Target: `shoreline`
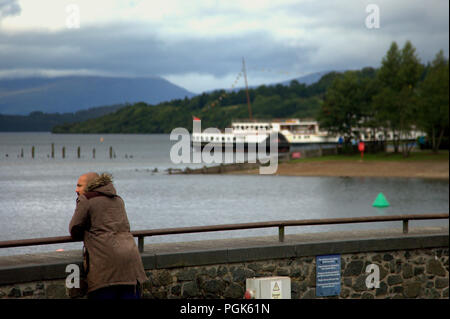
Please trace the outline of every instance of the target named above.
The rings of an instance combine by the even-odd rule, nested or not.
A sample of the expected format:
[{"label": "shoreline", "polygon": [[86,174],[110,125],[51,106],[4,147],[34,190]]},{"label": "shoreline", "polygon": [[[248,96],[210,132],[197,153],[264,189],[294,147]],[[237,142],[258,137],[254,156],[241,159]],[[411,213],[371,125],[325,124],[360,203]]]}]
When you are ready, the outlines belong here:
[{"label": "shoreline", "polygon": [[[366,161],[327,160],[323,161],[287,162],[278,164],[277,172],[272,175],[281,176],[327,177],[374,177],[387,178],[391,177],[398,178],[419,178],[445,180],[449,180],[449,161],[413,161],[409,162],[403,161]],[[225,172],[221,174],[244,175],[259,175],[259,169],[245,169],[243,170],[234,170]]]}]

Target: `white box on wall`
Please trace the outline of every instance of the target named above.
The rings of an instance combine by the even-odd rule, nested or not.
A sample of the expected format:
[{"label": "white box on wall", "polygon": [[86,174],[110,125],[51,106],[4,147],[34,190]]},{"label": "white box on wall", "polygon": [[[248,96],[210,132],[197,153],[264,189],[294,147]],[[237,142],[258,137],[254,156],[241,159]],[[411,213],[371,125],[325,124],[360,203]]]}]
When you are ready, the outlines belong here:
[{"label": "white box on wall", "polygon": [[274,277],[246,278],[246,298],[251,299],[291,299],[291,281],[289,277],[283,276],[278,276]]}]

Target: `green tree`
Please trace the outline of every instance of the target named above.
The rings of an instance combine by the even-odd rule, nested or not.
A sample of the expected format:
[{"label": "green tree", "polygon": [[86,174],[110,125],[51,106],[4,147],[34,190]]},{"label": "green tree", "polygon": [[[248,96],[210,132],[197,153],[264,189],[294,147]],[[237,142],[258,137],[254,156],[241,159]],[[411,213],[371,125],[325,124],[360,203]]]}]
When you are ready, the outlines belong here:
[{"label": "green tree", "polygon": [[355,72],[351,71],[346,71],[342,77],[338,77],[332,82],[331,87],[327,90],[323,104],[318,115],[318,119],[320,126],[331,132],[344,135],[346,142],[349,142],[355,131],[361,127],[361,122],[364,117],[364,109],[362,106],[365,102],[365,83],[358,78]]},{"label": "green tree", "polygon": [[449,61],[445,58],[442,49],[436,56],[432,63],[426,76],[420,87],[419,118],[419,124],[421,128],[429,134],[431,141],[433,151],[437,153],[443,138],[445,132],[449,127]]},{"label": "green tree", "polygon": [[407,41],[400,52],[397,45],[394,41],[390,47],[386,55],[382,60],[382,65],[377,74],[377,80],[380,85],[380,91],[373,99],[373,105],[376,115],[376,121],[379,126],[390,129],[393,135],[395,152],[398,152],[401,145],[404,157],[409,156],[412,144],[408,144],[409,134],[417,125],[417,111],[418,105],[417,94],[417,90],[423,67],[416,54],[415,49],[409,40]]}]

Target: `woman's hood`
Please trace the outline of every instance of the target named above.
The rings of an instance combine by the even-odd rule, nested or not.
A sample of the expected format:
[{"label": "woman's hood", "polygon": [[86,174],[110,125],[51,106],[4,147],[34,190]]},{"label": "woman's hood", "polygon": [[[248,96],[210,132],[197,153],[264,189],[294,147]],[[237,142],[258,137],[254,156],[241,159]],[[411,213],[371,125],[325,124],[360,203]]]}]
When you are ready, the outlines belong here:
[{"label": "woman's hood", "polygon": [[88,183],[86,191],[88,192],[95,191],[103,193],[106,195],[116,195],[116,192],[113,186],[112,181],[112,175],[107,173],[102,173],[101,175]]}]

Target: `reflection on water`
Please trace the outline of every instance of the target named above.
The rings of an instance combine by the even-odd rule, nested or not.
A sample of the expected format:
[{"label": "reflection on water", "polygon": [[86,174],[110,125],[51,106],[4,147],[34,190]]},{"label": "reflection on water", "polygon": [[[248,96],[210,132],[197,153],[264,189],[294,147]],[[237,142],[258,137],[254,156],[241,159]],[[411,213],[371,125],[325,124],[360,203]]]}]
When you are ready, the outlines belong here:
[{"label": "reflection on water", "polygon": [[[169,160],[170,143],[168,135],[125,135],[105,136],[104,140],[114,144],[117,154],[116,160],[96,158],[96,160],[79,160],[73,156],[64,160],[43,158],[38,160],[5,158],[2,154],[25,144],[48,145],[53,141],[53,135],[11,134],[8,139],[0,133],[0,241],[4,240],[67,235],[69,222],[75,206],[75,183],[79,175],[87,171],[107,171],[113,174],[118,193],[124,198],[132,230],[277,220],[390,215],[397,214],[442,213],[449,212],[448,181],[414,179],[313,177],[205,175],[167,175],[162,172],[166,167],[176,167]],[[145,243],[168,241],[239,237],[277,234],[277,229],[259,229],[253,230],[153,237]],[[362,229],[386,227],[402,227],[400,222],[298,227],[287,228],[286,233],[333,231],[345,229]],[[81,248],[81,243],[66,245],[43,246],[0,250],[0,255],[15,253],[55,250],[59,248]],[[58,143],[65,144],[100,140],[100,135],[78,136],[76,140],[72,135],[57,135]],[[372,203],[380,191],[385,195],[391,206],[385,209],[373,208]],[[410,228],[419,225],[448,225],[448,221],[410,221]],[[133,158],[124,159],[125,145],[127,154],[134,154]]]}]

